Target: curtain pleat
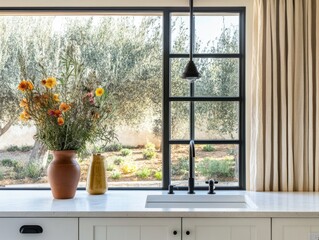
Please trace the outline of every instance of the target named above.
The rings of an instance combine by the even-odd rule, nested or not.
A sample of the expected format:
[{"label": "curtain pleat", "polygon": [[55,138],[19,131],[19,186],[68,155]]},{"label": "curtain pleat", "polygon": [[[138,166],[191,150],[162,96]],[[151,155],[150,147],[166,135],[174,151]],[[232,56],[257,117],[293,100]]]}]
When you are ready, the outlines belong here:
[{"label": "curtain pleat", "polygon": [[251,112],[252,116],[251,149],[250,155],[251,171],[251,190],[262,191],[319,191],[319,80],[319,34],[317,29],[319,25],[319,3],[315,0],[255,0],[254,5],[252,75],[252,96],[253,100]]}]

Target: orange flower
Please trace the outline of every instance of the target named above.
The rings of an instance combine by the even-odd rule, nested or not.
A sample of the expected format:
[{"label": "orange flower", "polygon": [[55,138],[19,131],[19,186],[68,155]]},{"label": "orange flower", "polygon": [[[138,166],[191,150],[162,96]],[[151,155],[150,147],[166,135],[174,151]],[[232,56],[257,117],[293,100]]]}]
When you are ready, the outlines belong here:
[{"label": "orange flower", "polygon": [[23,80],[19,83],[18,88],[19,90],[23,92],[27,90],[28,88],[28,86],[27,81]]},{"label": "orange flower", "polygon": [[58,117],[57,122],[59,126],[62,126],[64,123],[64,119],[62,117]]},{"label": "orange flower", "polygon": [[66,103],[62,102],[60,105],[59,109],[63,112],[66,112],[70,110],[71,108],[71,106]]},{"label": "orange flower", "polygon": [[62,113],[60,110],[56,110],[55,109],[54,114],[56,117],[61,117]]},{"label": "orange flower", "polygon": [[59,99],[59,95],[57,94],[53,94],[53,97],[54,101],[59,102],[60,100]]},{"label": "orange flower", "polygon": [[23,108],[27,107],[27,101],[24,97],[20,102],[19,106]]},{"label": "orange flower", "polygon": [[20,114],[19,118],[20,120],[25,122],[29,120],[31,118],[29,114],[25,111],[24,111]]},{"label": "orange flower", "polygon": [[28,90],[33,90],[34,88],[33,84],[31,83],[33,82],[27,81],[28,86]]},{"label": "orange flower", "polygon": [[45,81],[45,85],[46,87],[51,89],[52,88],[57,84],[56,78],[52,77],[48,77]]},{"label": "orange flower", "polygon": [[101,96],[104,94],[104,89],[102,88],[97,88],[95,92],[96,96],[100,97]]}]

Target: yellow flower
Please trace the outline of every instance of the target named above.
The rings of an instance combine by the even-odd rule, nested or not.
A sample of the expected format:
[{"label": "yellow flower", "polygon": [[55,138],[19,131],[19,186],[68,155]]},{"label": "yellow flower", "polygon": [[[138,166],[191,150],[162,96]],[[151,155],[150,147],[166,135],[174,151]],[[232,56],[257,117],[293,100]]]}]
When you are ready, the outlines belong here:
[{"label": "yellow flower", "polygon": [[27,101],[24,97],[20,102],[19,106],[20,104],[20,107],[24,108],[27,107]]},{"label": "yellow flower", "polygon": [[57,94],[53,94],[53,97],[54,101],[59,102],[60,100],[59,99],[59,95]]},{"label": "yellow flower", "polygon": [[19,118],[20,120],[25,122],[29,120],[31,118],[29,114],[25,111],[24,111],[20,114]]},{"label": "yellow flower", "polygon": [[64,119],[62,117],[58,117],[57,120],[59,126],[62,126],[64,123]]},{"label": "yellow flower", "polygon": [[97,88],[95,92],[96,96],[100,97],[101,96],[104,94],[104,89],[102,88]]},{"label": "yellow flower", "polygon": [[32,82],[26,80],[22,80],[19,84],[18,86],[18,90],[23,91],[21,92],[25,92],[27,90],[33,90],[33,86]]},{"label": "yellow flower", "polygon": [[[45,85],[46,87],[51,89],[52,88],[57,84],[56,78],[52,77],[48,77],[45,81]],[[42,85],[44,83],[43,79],[42,81]]]},{"label": "yellow flower", "polygon": [[71,108],[71,106],[66,103],[62,102],[59,107],[59,108],[62,112],[66,112],[70,110]]}]

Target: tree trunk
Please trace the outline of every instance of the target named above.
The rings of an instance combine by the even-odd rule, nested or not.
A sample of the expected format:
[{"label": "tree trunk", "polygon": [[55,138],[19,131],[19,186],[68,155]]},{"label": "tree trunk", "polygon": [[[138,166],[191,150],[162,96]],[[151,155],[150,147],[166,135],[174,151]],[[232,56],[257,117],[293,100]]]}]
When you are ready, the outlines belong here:
[{"label": "tree trunk", "polygon": [[11,118],[3,127],[0,127],[0,136],[7,132],[13,124],[15,122],[15,118]]},{"label": "tree trunk", "polygon": [[38,141],[36,139],[36,141],[33,148],[29,158],[29,163],[35,163],[40,165],[44,167],[46,166],[48,157],[48,152],[45,146]]}]

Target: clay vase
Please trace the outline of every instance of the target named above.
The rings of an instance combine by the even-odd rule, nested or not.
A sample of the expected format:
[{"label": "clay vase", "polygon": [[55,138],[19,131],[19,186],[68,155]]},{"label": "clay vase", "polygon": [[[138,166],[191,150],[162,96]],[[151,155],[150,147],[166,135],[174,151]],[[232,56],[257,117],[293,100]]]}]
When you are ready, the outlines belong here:
[{"label": "clay vase", "polygon": [[73,198],[76,192],[78,184],[80,177],[80,167],[75,158],[76,156],[76,151],[72,150],[64,150],[62,151],[53,151],[53,156],[54,156],[53,160],[49,165],[47,172],[49,183],[51,187],[51,191],[55,199],[69,199]]},{"label": "clay vase", "polygon": [[89,194],[96,195],[103,194],[106,192],[107,188],[106,174],[106,170],[104,162],[104,157],[100,154],[94,154],[93,157],[92,161],[90,165],[87,178],[87,182],[86,189]]}]

